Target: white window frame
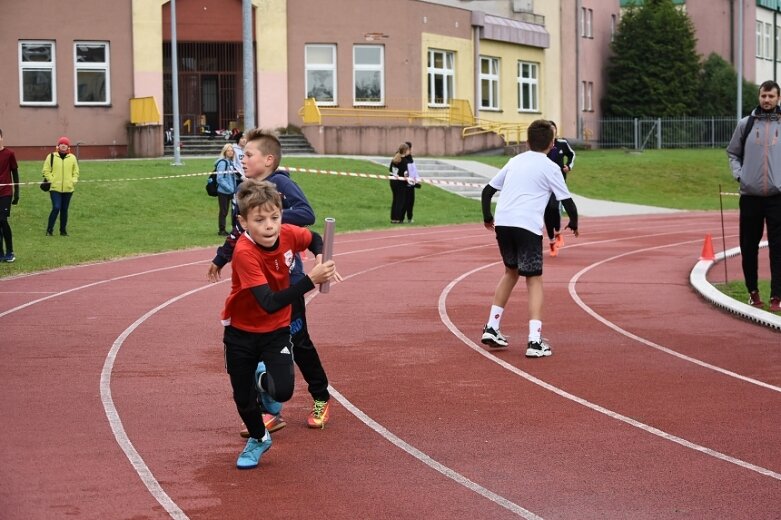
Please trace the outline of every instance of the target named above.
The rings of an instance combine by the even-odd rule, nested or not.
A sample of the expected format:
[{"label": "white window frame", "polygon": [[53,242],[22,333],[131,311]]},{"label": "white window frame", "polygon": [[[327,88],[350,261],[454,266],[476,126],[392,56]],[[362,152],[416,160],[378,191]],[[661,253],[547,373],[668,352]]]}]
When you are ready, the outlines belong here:
[{"label": "white window frame", "polygon": [[763,55],[763,22],[758,20],[757,20],[755,25],[755,29],[756,33],[755,32],[756,57],[761,58]]},{"label": "white window frame", "polygon": [[[499,85],[500,75],[499,77],[500,65],[499,58],[486,56],[480,56],[479,83],[480,87],[479,100],[481,110],[500,110],[499,95]],[[485,81],[489,84],[488,102],[487,106],[483,104],[483,84]],[[488,73],[483,73],[483,64],[488,62]]]},{"label": "white window frame", "polygon": [[[309,71],[326,71],[332,73],[333,83],[333,99],[330,101],[323,101],[317,100],[316,103],[319,106],[336,106],[338,98],[337,63],[337,59],[336,44],[306,44],[304,49],[305,55],[304,59],[305,65],[305,92],[308,97],[310,91],[309,80]],[[308,55],[307,50],[317,48],[325,48],[331,50],[332,63],[328,64],[311,64],[307,62]]]},{"label": "white window frame", "polygon": [[[54,40],[20,40],[18,44],[19,89],[19,99],[20,105],[27,106],[57,106],[56,58],[56,45]],[[47,101],[25,101],[24,96],[25,91],[24,86],[24,78],[25,72],[33,72],[31,71],[48,72],[51,76],[51,100]],[[22,48],[27,45],[33,45],[50,46],[51,50],[51,61],[47,62],[24,62]]]},{"label": "white window frame", "polygon": [[585,103],[585,111],[592,112],[593,110],[593,82],[590,81],[586,82]]},{"label": "white window frame", "polygon": [[[385,102],[385,89],[384,66],[384,45],[353,45],[353,104],[356,106],[384,106]],[[380,93],[379,100],[375,101],[358,100],[356,95],[357,81],[356,76],[359,71],[374,72],[379,72]],[[356,51],[363,48],[379,49],[379,63],[375,64],[360,64],[356,63]]]},{"label": "white window frame", "polygon": [[[73,48],[74,76],[74,104],[77,106],[106,106],[111,104],[110,75],[110,44],[106,41],[75,41]],[[93,72],[103,72],[105,75],[105,100],[101,101],[79,101],[78,97],[79,93],[79,73],[84,71]],[[78,46],[83,45],[104,46],[105,61],[101,62],[78,62]]]},{"label": "white window frame", "polygon": [[617,29],[617,15],[615,14],[611,14],[610,31],[610,41],[613,42],[615,41],[615,37]]},{"label": "white window frame", "polygon": [[[528,62],[519,60],[517,63],[517,90],[518,112],[540,112],[539,105],[539,64],[535,62]],[[530,106],[524,106],[524,87],[528,87],[530,96]],[[529,66],[530,73],[528,77],[523,76],[524,66]]]},{"label": "white window frame", "polygon": [[773,59],[773,47],[772,42],[773,38],[772,31],[774,26],[770,23],[764,23],[764,38],[765,42],[764,49],[764,57],[767,59]]},{"label": "white window frame", "polygon": [[[455,52],[438,49],[428,49],[427,71],[428,83],[428,107],[450,107],[450,100],[455,99]],[[438,102],[435,93],[436,78],[441,76],[443,91],[442,101]],[[439,68],[434,66],[436,55],[442,55],[442,59],[443,67]]]},{"label": "white window frame", "polygon": [[781,26],[776,26],[775,41],[775,50],[776,54],[775,59],[778,60],[781,56]]},{"label": "white window frame", "polygon": [[585,38],[593,38],[593,9],[582,7],[581,10],[581,36]]}]

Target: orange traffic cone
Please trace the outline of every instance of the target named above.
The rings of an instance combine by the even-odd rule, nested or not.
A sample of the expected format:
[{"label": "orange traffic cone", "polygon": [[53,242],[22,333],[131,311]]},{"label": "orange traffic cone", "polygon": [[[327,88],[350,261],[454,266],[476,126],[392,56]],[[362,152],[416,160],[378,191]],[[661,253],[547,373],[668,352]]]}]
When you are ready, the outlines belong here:
[{"label": "orange traffic cone", "polygon": [[713,248],[712,239],[711,234],[706,234],[705,239],[700,258],[700,260],[715,260],[715,256]]}]

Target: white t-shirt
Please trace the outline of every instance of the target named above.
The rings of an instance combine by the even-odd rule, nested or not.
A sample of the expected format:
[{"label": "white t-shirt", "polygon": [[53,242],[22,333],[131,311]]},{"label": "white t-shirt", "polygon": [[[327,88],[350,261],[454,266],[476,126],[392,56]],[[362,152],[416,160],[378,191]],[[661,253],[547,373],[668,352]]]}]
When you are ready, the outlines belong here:
[{"label": "white t-shirt", "polygon": [[236,144],[232,145],[234,151],[233,166],[235,170],[241,174],[242,178],[244,178],[243,166],[242,165],[242,160],[244,153],[242,148]]},{"label": "white t-shirt", "polygon": [[542,236],[544,227],[544,211],[552,192],[558,200],[572,198],[559,167],[542,152],[528,151],[512,157],[488,184],[500,191],[494,219],[494,225],[519,227]]}]

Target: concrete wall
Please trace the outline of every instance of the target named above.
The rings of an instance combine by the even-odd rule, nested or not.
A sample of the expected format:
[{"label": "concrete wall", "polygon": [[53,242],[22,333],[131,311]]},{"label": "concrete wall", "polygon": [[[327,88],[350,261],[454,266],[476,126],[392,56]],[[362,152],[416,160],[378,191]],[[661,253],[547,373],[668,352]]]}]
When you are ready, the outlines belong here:
[{"label": "concrete wall", "polygon": [[387,126],[377,127],[367,126],[355,127],[333,126],[308,126],[301,129],[317,153],[326,154],[371,155],[393,155],[401,143],[408,141],[412,143],[415,155],[425,156],[450,155],[461,155],[489,149],[503,148],[504,144],[501,138],[493,134],[487,134],[462,138],[460,127],[423,127]]}]

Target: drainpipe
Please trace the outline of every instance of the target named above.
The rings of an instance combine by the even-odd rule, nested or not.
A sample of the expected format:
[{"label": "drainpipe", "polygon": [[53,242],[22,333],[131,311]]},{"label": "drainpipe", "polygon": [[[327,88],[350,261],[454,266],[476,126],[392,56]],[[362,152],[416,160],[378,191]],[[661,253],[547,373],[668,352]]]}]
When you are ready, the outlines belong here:
[{"label": "drainpipe", "polygon": [[729,14],[730,50],[730,63],[735,67],[735,53],[734,49],[735,35],[735,29],[734,4],[735,0],[729,0],[729,8],[730,16]]},{"label": "drainpipe", "polygon": [[576,133],[579,139],[583,139],[582,132],[582,124],[580,108],[580,95],[579,91],[580,85],[580,44],[579,23],[579,19],[581,7],[581,0],[577,0],[575,3],[574,29],[575,33],[575,95]]},{"label": "drainpipe", "polygon": [[473,112],[475,119],[479,118],[480,94],[480,72],[481,68],[480,55],[480,39],[484,25],[484,21],[485,13],[481,11],[472,11],[471,16],[471,24],[473,28],[474,70],[474,103]]}]

